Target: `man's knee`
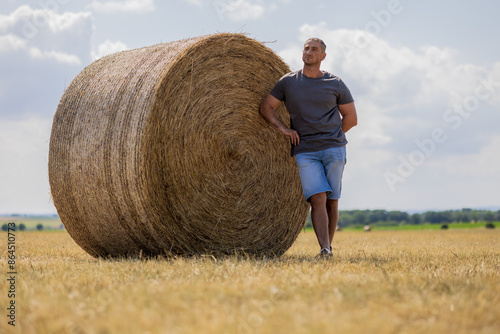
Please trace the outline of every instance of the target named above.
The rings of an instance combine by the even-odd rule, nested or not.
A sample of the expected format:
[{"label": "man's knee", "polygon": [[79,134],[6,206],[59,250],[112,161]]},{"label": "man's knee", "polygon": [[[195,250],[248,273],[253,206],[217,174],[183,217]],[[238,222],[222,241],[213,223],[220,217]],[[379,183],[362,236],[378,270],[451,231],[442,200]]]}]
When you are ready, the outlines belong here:
[{"label": "man's knee", "polygon": [[326,204],[328,209],[331,210],[338,210],[338,199],[328,199]]},{"label": "man's knee", "polygon": [[326,192],[322,192],[322,193],[315,194],[310,197],[309,201],[312,207],[321,206],[325,206],[327,201],[327,197]]}]

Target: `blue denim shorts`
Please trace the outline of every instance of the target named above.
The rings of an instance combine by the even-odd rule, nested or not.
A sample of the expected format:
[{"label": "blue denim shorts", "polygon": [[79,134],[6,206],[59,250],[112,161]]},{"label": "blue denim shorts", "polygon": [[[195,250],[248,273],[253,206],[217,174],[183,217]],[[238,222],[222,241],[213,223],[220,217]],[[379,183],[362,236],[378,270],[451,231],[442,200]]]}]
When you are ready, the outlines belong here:
[{"label": "blue denim shorts", "polygon": [[344,168],[346,161],[346,146],[341,147],[335,147],[320,151],[314,152],[299,153],[295,157],[298,165],[302,188],[305,199],[309,201],[311,196],[319,193],[326,192],[328,199],[339,199],[341,195],[342,179]]}]

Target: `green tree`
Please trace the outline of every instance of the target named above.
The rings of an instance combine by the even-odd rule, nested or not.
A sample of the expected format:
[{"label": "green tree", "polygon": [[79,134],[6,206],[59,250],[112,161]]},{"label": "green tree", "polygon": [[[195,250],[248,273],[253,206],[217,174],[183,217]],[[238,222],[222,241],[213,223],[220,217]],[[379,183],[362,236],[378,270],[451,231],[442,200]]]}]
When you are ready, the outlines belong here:
[{"label": "green tree", "polygon": [[388,214],[388,218],[387,216],[388,221],[399,222],[409,221],[409,217],[408,213],[399,211],[390,211]]},{"label": "green tree", "polygon": [[372,224],[374,223],[385,222],[387,221],[388,212],[385,210],[372,210],[368,212],[368,222]]},{"label": "green tree", "polygon": [[367,222],[367,217],[366,213],[360,210],[356,210],[356,211],[353,216],[354,223],[357,224],[366,224]]},{"label": "green tree", "polygon": [[462,222],[462,223],[471,221],[470,214],[471,209],[461,209],[463,210],[459,211],[456,212],[453,220],[457,222]]},{"label": "green tree", "polygon": [[495,221],[495,214],[493,212],[489,211],[487,211],[484,215],[483,219],[487,222],[490,223],[494,221]]},{"label": "green tree", "polygon": [[418,225],[416,224],[421,224],[422,220],[422,216],[420,214],[416,213],[412,215],[411,215],[410,219],[410,223],[413,224]]},{"label": "green tree", "polygon": [[347,211],[340,211],[339,218],[339,226],[344,227],[348,226],[353,224],[353,218],[351,214]]},{"label": "green tree", "polygon": [[452,211],[441,212],[429,211],[424,214],[424,220],[432,224],[448,223],[452,221],[451,212]]},{"label": "green tree", "polygon": [[478,211],[476,210],[472,210],[470,213],[470,217],[471,221],[473,220],[477,222],[478,221],[480,220],[480,216]]},{"label": "green tree", "polygon": [[44,228],[43,224],[37,224],[36,226],[36,230],[40,231],[44,229]]}]

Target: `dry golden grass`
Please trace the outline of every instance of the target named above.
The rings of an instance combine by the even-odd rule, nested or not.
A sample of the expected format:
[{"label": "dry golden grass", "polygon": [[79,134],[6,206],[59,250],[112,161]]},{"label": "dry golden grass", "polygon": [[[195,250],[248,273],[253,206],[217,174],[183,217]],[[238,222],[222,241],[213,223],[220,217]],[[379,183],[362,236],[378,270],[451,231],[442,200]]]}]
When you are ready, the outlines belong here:
[{"label": "dry golden grass", "polygon": [[[339,232],[334,245],[335,260],[331,261],[316,260],[317,246],[313,232],[302,233],[292,248],[280,258],[272,260],[230,257],[217,259],[210,257],[142,260],[96,260],[79,248],[65,232],[33,232],[17,233],[18,274],[17,279],[17,325],[13,332],[3,314],[0,329],[2,333],[442,333],[500,333],[500,231],[476,230],[449,230],[445,231],[409,231]],[[6,280],[2,277],[0,285],[2,310],[8,301]],[[2,265],[6,267],[5,233],[1,233]]]}]

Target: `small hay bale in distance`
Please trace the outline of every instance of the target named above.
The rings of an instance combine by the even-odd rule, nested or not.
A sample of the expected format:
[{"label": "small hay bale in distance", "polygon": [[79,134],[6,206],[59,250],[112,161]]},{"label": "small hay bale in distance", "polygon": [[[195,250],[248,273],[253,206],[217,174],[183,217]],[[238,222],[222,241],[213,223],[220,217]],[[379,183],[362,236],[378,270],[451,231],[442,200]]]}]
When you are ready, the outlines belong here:
[{"label": "small hay bale in distance", "polygon": [[[194,38],[121,52],[101,58],[87,67],[75,78],[62,96],[53,121],[49,157],[49,177],[53,201],[60,217],[69,234],[85,251],[96,257],[112,257],[171,254],[210,254],[243,252],[256,255],[279,256],[291,246],[305,223],[309,208],[302,197],[300,181],[294,160],[290,157],[288,140],[266,124],[259,114],[260,104],[278,79],[289,70],[288,66],[266,46],[244,35],[224,33]],[[286,124],[290,122],[286,110],[282,105],[277,111],[278,117]]]}]

